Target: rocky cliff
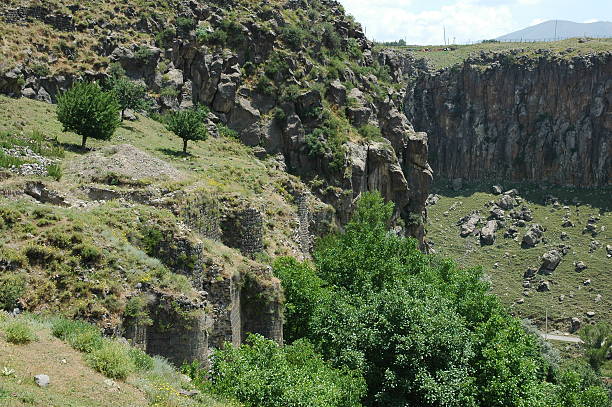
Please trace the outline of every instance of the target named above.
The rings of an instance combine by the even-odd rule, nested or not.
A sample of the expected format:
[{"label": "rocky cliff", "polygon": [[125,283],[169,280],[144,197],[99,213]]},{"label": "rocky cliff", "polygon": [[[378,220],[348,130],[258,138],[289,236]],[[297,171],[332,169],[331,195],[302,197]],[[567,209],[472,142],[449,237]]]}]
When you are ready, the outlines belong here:
[{"label": "rocky cliff", "polygon": [[[139,2],[110,1],[75,4],[62,0],[46,0],[34,8],[12,1],[0,5],[0,32],[6,45],[0,65],[0,93],[16,98],[4,103],[15,108],[5,127],[23,143],[24,127],[55,143],[65,135],[56,125],[39,127],[40,122],[55,122],[52,106],[59,94],[80,80],[96,80],[104,86],[112,76],[123,76],[146,85],[150,112],[140,112],[157,118],[172,110],[203,106],[207,109],[210,139],[196,144],[188,157],[175,154],[167,143],[171,137],[160,123],[131,112],[120,132],[121,145],[99,147],[64,160],[65,177],[52,187],[42,182],[25,197],[22,174],[11,172],[7,187],[0,185],[0,197],[26,199],[55,211],[59,205],[78,212],[83,208],[104,208],[100,222],[117,213],[116,202],[124,209],[122,222],[110,225],[102,238],[93,227],[91,241],[99,245],[105,235],[118,234],[137,259],[119,268],[111,261],[101,261],[94,269],[122,282],[112,307],[97,300],[97,290],[86,285],[87,301],[68,298],[54,310],[67,309],[76,301],[86,309],[74,316],[94,321],[128,338],[149,353],[160,354],[179,364],[186,360],[206,360],[209,350],[229,342],[240,344],[251,331],[282,343],[282,289],[264,260],[288,254],[307,259],[315,237],[325,235],[347,222],[358,197],[365,191],[379,191],[386,200],[395,202],[397,229],[418,239],[425,249],[426,200],[432,179],[426,134],[416,132],[401,110],[402,79],[378,61],[360,26],[347,16],[339,2],[327,0],[249,1],[232,0],[164,2],[154,9]],[[151,263],[178,282],[169,289],[164,281],[146,278],[133,281],[134,272]],[[37,272],[45,282],[50,271],[36,263],[23,262],[19,269],[28,283]],[[27,242],[15,233],[10,235],[17,254],[26,249]],[[48,301],[44,296],[39,303],[23,304],[23,308],[35,312]],[[121,231],[116,228],[134,218],[132,225]],[[42,253],[51,243],[41,240]],[[18,104],[30,112],[24,118]],[[169,167],[166,159],[182,169]]]},{"label": "rocky cliff", "polygon": [[[32,36],[32,49],[24,54],[11,55],[0,67],[0,92],[54,103],[58,94],[80,78],[104,81],[113,71],[122,70],[132,79],[146,83],[153,109],[158,112],[205,104],[210,110],[210,129],[214,136],[221,125],[237,132],[242,142],[257,149],[259,156],[278,155],[288,171],[309,182],[315,195],[336,209],[336,223],[343,224],[348,218],[355,200],[363,191],[380,190],[385,198],[396,202],[397,220],[401,219],[407,233],[424,242],[423,222],[426,217],[425,202],[433,175],[427,161],[427,135],[415,132],[401,110],[401,82],[372,56],[372,46],[357,23],[347,16],[339,3],[331,0],[292,0],[275,2],[203,1],[173,1],[155,10],[124,9],[117,3],[113,12],[117,14],[112,21],[91,18],[99,11],[86,4],[75,6],[55,0],[36,8],[4,5],[4,31],[9,32],[17,24],[34,27],[41,25],[58,37]],[[80,42],[88,51],[71,46]]]},{"label": "rocky cliff", "polygon": [[487,179],[540,182],[587,187],[611,185],[612,176],[612,53],[608,52],[571,57],[540,50],[528,56],[516,51],[486,54],[466,59],[463,64],[432,72],[421,71],[410,80],[405,101],[405,111],[417,130],[429,133],[430,160],[436,174],[451,179],[462,178],[466,180]]}]

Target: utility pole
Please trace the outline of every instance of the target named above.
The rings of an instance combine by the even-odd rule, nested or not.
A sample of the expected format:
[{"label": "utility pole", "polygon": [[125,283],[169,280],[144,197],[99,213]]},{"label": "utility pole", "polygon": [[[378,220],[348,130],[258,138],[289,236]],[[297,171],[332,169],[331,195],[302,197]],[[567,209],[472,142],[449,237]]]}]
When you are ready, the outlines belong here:
[{"label": "utility pole", "polygon": [[555,20],[555,33],[554,38],[556,42],[557,36],[557,26],[558,20]]},{"label": "utility pole", "polygon": [[443,33],[444,39],[444,45],[446,45],[446,35],[445,26],[443,26],[443,30],[444,34]]}]

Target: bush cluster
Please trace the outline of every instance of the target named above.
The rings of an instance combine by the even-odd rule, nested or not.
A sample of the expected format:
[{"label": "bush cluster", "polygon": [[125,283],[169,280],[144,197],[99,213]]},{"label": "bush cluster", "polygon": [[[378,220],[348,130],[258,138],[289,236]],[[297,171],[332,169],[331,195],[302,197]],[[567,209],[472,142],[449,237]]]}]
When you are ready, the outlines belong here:
[{"label": "bush cluster", "polygon": [[558,370],[542,355],[538,337],[526,332],[520,321],[508,314],[484,281],[480,269],[460,269],[451,261],[421,254],[415,241],[388,232],[394,209],[377,194],[362,195],[351,221],[343,232],[323,239],[318,244],[314,254],[314,264],[285,259],[278,260],[274,266],[275,274],[281,279],[287,301],[286,338],[288,342],[308,338],[333,366],[360,372],[367,385],[367,392],[362,401],[365,406],[387,406],[392,405],[525,407],[562,406],[603,407],[608,405],[608,398],[602,386],[583,380],[581,374]]},{"label": "bush cluster", "polygon": [[82,321],[59,318],[53,323],[52,334],[56,337],[66,342],[75,349],[87,354],[86,359],[89,365],[94,369],[110,378],[124,380],[132,373],[136,371],[146,371],[153,368],[153,359],[140,350],[107,338],[103,337],[99,329],[92,325]]},{"label": "bush cluster", "polygon": [[322,360],[308,341],[302,340],[283,347],[258,335],[253,335],[248,338],[247,343],[237,348],[227,344],[225,348],[215,352],[209,382],[202,380],[201,370],[188,370],[194,380],[200,380],[198,385],[219,395],[239,400],[246,407],[358,407],[365,388],[365,382],[353,371],[335,369]]},{"label": "bush cluster", "polygon": [[17,320],[6,323],[4,327],[4,332],[6,341],[13,344],[21,345],[30,343],[38,340],[30,325],[24,321]]}]

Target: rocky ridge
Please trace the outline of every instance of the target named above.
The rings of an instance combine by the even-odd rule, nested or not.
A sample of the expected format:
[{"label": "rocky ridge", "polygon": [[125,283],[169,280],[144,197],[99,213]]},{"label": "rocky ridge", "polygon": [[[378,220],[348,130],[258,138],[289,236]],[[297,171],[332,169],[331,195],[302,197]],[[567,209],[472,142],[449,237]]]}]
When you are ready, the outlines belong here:
[{"label": "rocky ridge", "polygon": [[[425,202],[433,175],[427,160],[427,135],[415,132],[401,109],[400,77],[391,74],[372,56],[372,45],[365,36],[360,26],[348,18],[339,2],[327,0],[315,1],[291,0],[272,5],[261,2],[220,1],[210,2],[176,2],[176,23],[166,28],[153,18],[136,25],[140,37],[150,36],[148,41],[127,41],[116,33],[134,27],[74,23],[88,5],[63,8],[50,4],[47,9],[25,9],[6,6],[5,24],[44,24],[59,32],[81,32],[92,35],[104,30],[115,34],[102,35],[92,48],[98,56],[113,63],[86,71],[54,72],[54,65],[49,62],[51,72],[41,73],[40,62],[32,57],[0,68],[0,92],[14,96],[24,96],[47,102],[55,101],[58,93],[80,78],[104,81],[109,66],[120,66],[130,78],[147,84],[155,110],[162,111],[189,107],[197,103],[211,108],[210,126],[215,134],[217,125],[224,125],[237,132],[245,145],[264,149],[263,154],[281,154],[288,170],[306,180],[323,179],[323,185],[312,189],[318,197],[335,208],[340,223],[347,220],[355,198],[364,191],[377,190],[396,204],[398,219],[402,219],[406,232],[424,243]],[[359,130],[367,126],[379,128],[379,141],[361,137]],[[57,14],[70,24],[55,24]]]}]

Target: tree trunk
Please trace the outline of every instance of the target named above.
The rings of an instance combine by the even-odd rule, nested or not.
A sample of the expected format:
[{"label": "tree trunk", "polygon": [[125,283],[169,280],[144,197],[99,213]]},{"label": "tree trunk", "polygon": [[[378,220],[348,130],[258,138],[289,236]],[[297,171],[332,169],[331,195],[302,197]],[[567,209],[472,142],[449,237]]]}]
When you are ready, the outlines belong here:
[{"label": "tree trunk", "polygon": [[185,153],[186,155],[187,151],[187,144],[188,140],[186,139],[184,139],[183,142],[183,153]]},{"label": "tree trunk", "polygon": [[122,122],[124,121],[124,117],[125,109],[124,109],[122,110],[121,111],[121,122]]},{"label": "tree trunk", "polygon": [[88,137],[84,136],[82,138],[82,146],[81,144],[82,149],[85,149],[86,145],[86,142],[87,138]]}]

